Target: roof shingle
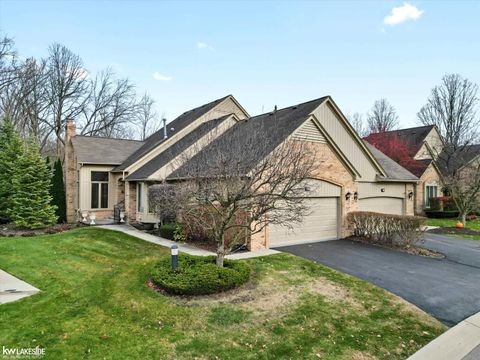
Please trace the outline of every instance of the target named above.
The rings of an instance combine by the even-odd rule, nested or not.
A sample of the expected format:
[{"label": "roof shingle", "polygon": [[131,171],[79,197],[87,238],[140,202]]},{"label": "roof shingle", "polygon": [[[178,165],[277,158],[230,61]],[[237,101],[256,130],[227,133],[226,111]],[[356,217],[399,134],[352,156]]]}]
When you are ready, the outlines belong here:
[{"label": "roof shingle", "polygon": [[77,159],[78,163],[100,164],[119,165],[135,151],[143,145],[142,141],[119,139],[84,136],[77,135],[71,139]]}]

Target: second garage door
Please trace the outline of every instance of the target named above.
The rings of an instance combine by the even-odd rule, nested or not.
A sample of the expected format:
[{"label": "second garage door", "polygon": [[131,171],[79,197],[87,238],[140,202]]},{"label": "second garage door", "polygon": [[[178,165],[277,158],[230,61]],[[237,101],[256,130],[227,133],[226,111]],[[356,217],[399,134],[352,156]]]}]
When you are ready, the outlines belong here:
[{"label": "second garage door", "polygon": [[403,199],[399,198],[385,197],[377,197],[373,198],[367,198],[359,200],[359,211],[368,211],[380,213],[400,215],[403,215],[404,211],[403,209],[404,207]]},{"label": "second garage door", "polygon": [[292,230],[286,228],[278,225],[272,225],[268,226],[270,246],[272,247],[276,246],[291,245],[297,243],[336,239],[338,236],[338,197],[332,197],[330,198],[309,198],[305,200],[309,208],[310,214],[303,218],[302,223],[296,224]]}]

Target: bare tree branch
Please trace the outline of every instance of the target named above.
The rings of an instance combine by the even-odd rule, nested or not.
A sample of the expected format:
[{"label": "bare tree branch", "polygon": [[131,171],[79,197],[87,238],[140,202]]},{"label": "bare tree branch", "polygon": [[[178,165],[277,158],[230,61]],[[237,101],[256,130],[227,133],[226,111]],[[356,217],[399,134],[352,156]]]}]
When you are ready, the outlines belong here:
[{"label": "bare tree branch", "polygon": [[385,99],[382,99],[375,101],[374,105],[370,111],[367,115],[367,124],[369,133],[375,133],[384,132],[396,129],[398,126],[398,117],[395,108]]}]

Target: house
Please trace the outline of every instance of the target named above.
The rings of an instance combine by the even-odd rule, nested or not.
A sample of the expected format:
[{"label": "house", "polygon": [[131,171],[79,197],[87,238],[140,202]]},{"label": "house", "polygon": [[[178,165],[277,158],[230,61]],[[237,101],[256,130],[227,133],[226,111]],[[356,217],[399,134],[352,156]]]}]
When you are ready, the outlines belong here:
[{"label": "house", "polygon": [[75,121],[67,122],[65,145],[66,165],[67,213],[68,221],[74,222],[82,211],[94,212],[98,218],[112,218],[114,205],[120,204],[124,206],[128,222],[156,223],[158,218],[148,210],[148,186],[156,183],[181,179],[188,164],[178,161],[182,155],[199,149],[205,156],[220,138],[227,139],[233,136],[246,139],[255,132],[262,132],[262,136],[272,137],[272,144],[280,144],[286,140],[304,141],[313,148],[318,158],[315,178],[310,180],[315,186],[315,191],[304,194],[312,212],[293,230],[271,225],[251,239],[250,248],[257,249],[302,242],[336,239],[348,235],[349,231],[346,219],[349,212],[359,210],[408,215],[414,215],[414,190],[419,178],[360,138],[331,97],[327,96],[272,112],[251,117],[233,96],[229,95],[184,113],[143,142],[126,140],[94,138],[75,135]]},{"label": "house", "polygon": [[391,156],[401,165],[419,178],[420,180],[415,187],[415,214],[420,215],[424,215],[424,210],[430,207],[429,199],[437,196],[441,196],[442,186],[441,173],[437,162],[435,161],[442,152],[443,148],[443,142],[437,127],[433,125],[416,127],[371,134],[365,138],[367,142],[377,149]]}]

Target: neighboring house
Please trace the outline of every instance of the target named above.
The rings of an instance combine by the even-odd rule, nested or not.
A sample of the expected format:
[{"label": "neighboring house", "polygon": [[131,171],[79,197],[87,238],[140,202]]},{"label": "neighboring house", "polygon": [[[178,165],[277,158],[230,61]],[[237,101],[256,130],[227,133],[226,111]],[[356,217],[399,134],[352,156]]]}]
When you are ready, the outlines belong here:
[{"label": "neighboring house", "polygon": [[401,165],[419,178],[420,182],[415,187],[415,214],[421,215],[424,214],[424,210],[430,207],[429,199],[437,196],[441,196],[442,188],[441,172],[435,160],[443,150],[443,142],[436,126],[430,125],[424,126],[371,134],[365,138],[366,141],[382,152],[389,155],[393,158]]},{"label": "neighboring house", "polygon": [[264,132],[266,138],[274,136],[272,144],[280,144],[288,140],[305,141],[314,149],[319,160],[315,178],[310,180],[316,190],[304,193],[312,212],[292,231],[272,225],[251,239],[250,248],[255,249],[301,242],[335,239],[349,234],[346,218],[349,212],[359,210],[409,215],[414,213],[414,189],[418,180],[416,176],[361,139],[329,96],[261,115],[251,117],[232,96],[230,95],[184,113],[143,142],[75,136],[75,126],[73,121],[68,121],[66,135],[66,164],[67,212],[68,220],[72,222],[76,220],[80,211],[97,212],[97,218],[113,217],[113,205],[124,204],[129,222],[157,223],[157,218],[148,211],[148,186],[160,182],[182,179],[190,162],[195,161],[195,155],[186,163],[178,161],[182,156],[200,148],[206,155],[220,137],[248,138],[248,134],[258,131]]}]

